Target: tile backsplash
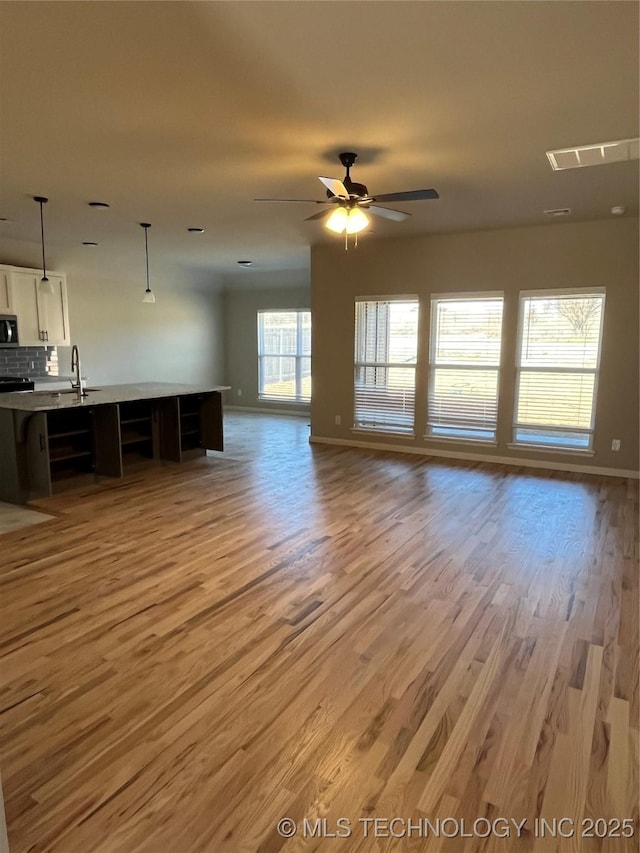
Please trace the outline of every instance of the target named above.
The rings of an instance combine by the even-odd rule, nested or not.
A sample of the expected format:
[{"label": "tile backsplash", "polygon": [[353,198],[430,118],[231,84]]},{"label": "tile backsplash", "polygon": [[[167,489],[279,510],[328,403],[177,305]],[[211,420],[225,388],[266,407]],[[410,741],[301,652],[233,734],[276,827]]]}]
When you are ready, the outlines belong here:
[{"label": "tile backsplash", "polygon": [[24,347],[6,348],[0,347],[0,376],[40,377],[48,375],[54,376],[58,375],[58,356],[56,347]]}]

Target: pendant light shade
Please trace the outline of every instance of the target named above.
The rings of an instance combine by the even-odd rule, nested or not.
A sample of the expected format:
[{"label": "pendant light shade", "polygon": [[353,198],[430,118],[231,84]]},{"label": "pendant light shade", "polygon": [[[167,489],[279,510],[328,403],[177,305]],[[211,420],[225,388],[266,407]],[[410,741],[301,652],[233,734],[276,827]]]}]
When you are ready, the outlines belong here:
[{"label": "pendant light shade", "polygon": [[155,303],[155,296],[150,287],[149,270],[148,234],[148,230],[152,225],[149,223],[139,223],[144,230],[145,236],[146,275],[146,289],[143,298],[143,303]]},{"label": "pendant light shade", "polygon": [[40,206],[41,239],[42,257],[42,262],[43,274],[39,284],[39,290],[41,293],[54,294],[54,288],[52,283],[47,276],[46,272],[45,249],[44,227],[43,212],[43,205],[48,202],[48,198],[39,196],[34,197],[34,199]]},{"label": "pendant light shade", "polygon": [[344,232],[348,216],[347,211],[344,207],[337,207],[331,214],[325,223],[325,227],[335,233],[339,234]]},{"label": "pendant light shade", "polygon": [[368,226],[370,222],[369,218],[366,215],[360,208],[356,207],[350,210],[346,226],[346,230],[347,234],[357,234]]}]

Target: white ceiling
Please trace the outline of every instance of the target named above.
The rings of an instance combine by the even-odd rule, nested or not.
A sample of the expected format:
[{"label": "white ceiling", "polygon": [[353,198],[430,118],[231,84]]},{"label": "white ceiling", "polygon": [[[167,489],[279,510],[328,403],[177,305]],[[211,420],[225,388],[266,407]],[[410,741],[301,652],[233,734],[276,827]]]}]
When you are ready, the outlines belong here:
[{"label": "white ceiling", "polygon": [[[237,259],[253,259],[255,271],[308,268],[310,244],[331,238],[318,222],[303,222],[320,208],[310,204],[256,203],[254,197],[324,198],[318,175],[344,176],[336,154],[349,149],[361,155],[351,176],[375,194],[435,186],[442,197],[436,201],[389,205],[413,214],[404,224],[375,219],[375,233],[365,239],[550,222],[544,209],[571,207],[573,221],[607,217],[613,205],[624,205],[630,215],[638,212],[638,161],[553,173],[544,152],[550,149],[638,136],[638,4],[634,2],[401,2],[259,2],[0,2],[0,95],[1,189],[0,237],[39,242],[39,213],[32,195],[45,194],[47,242],[53,258],[72,249],[139,259],[145,241],[138,222],[151,221],[150,244],[155,264],[171,262],[224,275],[252,275],[236,266]],[[112,207],[101,214],[86,207],[89,200],[106,200]],[[99,240],[99,249],[76,249],[83,240]],[[205,227],[203,235],[186,234],[188,226]]]}]

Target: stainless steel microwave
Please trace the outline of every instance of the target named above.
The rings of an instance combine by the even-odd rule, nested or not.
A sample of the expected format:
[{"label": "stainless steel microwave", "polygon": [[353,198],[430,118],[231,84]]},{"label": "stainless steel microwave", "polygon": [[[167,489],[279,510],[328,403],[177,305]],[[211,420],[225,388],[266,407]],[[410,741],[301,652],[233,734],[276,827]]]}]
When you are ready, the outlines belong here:
[{"label": "stainless steel microwave", "polygon": [[14,315],[0,315],[0,347],[18,347],[19,343],[17,317]]}]

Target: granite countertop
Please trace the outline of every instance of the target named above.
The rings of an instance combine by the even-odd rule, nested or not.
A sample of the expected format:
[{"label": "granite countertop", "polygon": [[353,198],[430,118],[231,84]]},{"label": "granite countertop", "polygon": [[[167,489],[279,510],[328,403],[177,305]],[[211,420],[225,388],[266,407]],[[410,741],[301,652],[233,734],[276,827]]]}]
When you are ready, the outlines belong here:
[{"label": "granite countertop", "polygon": [[79,399],[75,391],[25,391],[0,394],[0,408],[21,411],[56,411],[64,409],[81,408],[144,399],[151,399],[201,393],[219,392],[229,390],[229,386],[195,385],[172,383],[145,383],[104,386],[94,389],[90,385],[87,389],[87,396]]}]

